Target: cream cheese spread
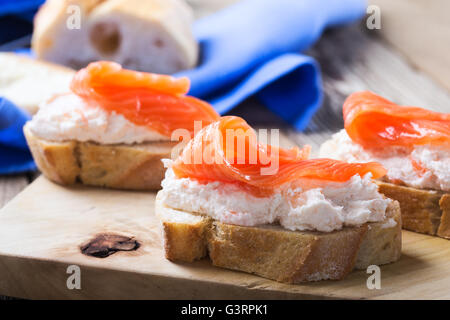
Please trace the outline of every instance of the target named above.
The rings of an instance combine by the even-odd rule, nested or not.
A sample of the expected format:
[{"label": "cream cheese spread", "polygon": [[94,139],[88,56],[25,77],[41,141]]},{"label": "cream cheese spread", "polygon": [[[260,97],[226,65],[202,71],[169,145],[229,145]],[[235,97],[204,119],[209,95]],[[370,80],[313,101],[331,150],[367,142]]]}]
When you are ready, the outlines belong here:
[{"label": "cream cheese spread", "polygon": [[108,112],[99,107],[86,104],[81,98],[74,94],[66,94],[57,96],[41,105],[39,111],[27,125],[33,134],[43,139],[53,141],[64,141],[75,140],[83,142],[88,141],[96,142],[102,144],[131,144],[155,141],[167,141],[171,138],[163,135],[144,126],[139,126],[129,121],[121,115],[114,112]]},{"label": "cream cheese spread", "polygon": [[383,221],[386,217],[386,209],[390,201],[379,193],[377,186],[371,179],[370,173],[363,177],[356,175],[346,182],[342,183],[329,182],[324,184],[320,187],[304,190],[300,188],[293,189],[286,187],[268,197],[257,197],[248,192],[243,191],[240,187],[234,184],[218,182],[212,182],[204,184],[188,178],[176,178],[170,166],[169,159],[166,163],[168,167],[162,185],[163,189],[160,193],[161,201],[170,208],[207,215],[224,223],[246,226],[253,226],[277,223],[289,230],[315,230],[323,232],[329,232],[341,229],[345,226],[358,226],[368,222]]},{"label": "cream cheese spread", "polygon": [[[353,142],[344,129],[333,135],[332,139],[323,144],[320,151],[320,156],[350,162],[368,162],[373,161],[381,163],[388,171],[387,177],[391,182],[400,181],[409,186],[422,189],[433,189],[446,191],[450,191],[450,150],[441,147],[428,145],[415,146],[412,150],[408,150],[400,148],[392,150],[384,150],[383,154],[377,153],[373,153],[364,149],[359,145]],[[424,170],[416,170],[413,165],[413,161],[419,164]]]}]

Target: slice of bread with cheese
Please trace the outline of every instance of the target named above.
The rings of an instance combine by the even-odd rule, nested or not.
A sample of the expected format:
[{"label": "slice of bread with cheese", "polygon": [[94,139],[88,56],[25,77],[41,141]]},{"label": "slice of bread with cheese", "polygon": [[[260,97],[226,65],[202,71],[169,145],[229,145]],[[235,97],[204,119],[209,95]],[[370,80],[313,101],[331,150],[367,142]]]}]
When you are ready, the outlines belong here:
[{"label": "slice of bread with cheese", "polygon": [[384,194],[388,197],[397,200],[400,204],[404,229],[450,239],[450,194],[434,190],[426,190],[392,184],[387,182],[378,182],[380,192]]},{"label": "slice of bread with cheese", "polygon": [[26,124],[24,128],[24,133],[36,164],[46,177],[59,184],[69,185],[80,182],[86,185],[133,190],[155,190],[160,188],[160,184],[166,171],[160,159],[170,158],[172,149],[178,142],[151,142],[139,144],[130,144],[103,145],[92,142],[80,142],[76,141],[58,142],[48,141],[35,136]]},{"label": "slice of bread with cheese", "polygon": [[[440,237],[450,239],[450,193],[443,191],[417,188],[404,185],[399,182],[396,184],[389,180],[387,176],[376,182],[379,186],[379,191],[387,197],[398,201],[401,207],[402,223],[404,229],[412,231]],[[323,143],[320,150],[320,155],[323,157],[335,158],[336,152],[340,147],[335,140],[331,139]]]},{"label": "slice of bread with cheese", "polygon": [[222,223],[207,216],[175,209],[165,206],[157,195],[156,212],[162,224],[165,254],[167,259],[174,261],[184,261],[189,262],[208,257],[215,266],[256,274],[260,276],[286,283],[296,283],[329,279],[338,280],[343,278],[355,269],[365,269],[371,265],[381,265],[398,260],[401,253],[401,218],[399,204],[395,201],[391,202],[386,212],[386,219],[380,222],[368,223],[358,227],[348,227],[334,232],[300,231],[290,231],[278,225],[269,225],[254,227],[241,226]]}]

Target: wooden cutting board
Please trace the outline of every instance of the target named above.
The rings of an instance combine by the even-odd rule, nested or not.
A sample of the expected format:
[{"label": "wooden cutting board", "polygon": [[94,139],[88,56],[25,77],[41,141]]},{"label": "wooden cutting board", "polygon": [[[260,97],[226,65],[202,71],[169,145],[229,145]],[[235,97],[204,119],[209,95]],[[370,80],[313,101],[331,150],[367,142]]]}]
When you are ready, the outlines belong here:
[{"label": "wooden cutting board", "polygon": [[[252,275],[213,267],[205,260],[190,264],[170,262],[164,258],[158,221],[154,215],[154,193],[130,192],[96,189],[79,186],[68,188],[54,184],[42,177],[32,184],[0,211],[0,294],[24,298],[43,299],[57,298],[64,299],[80,298],[97,299],[189,299],[204,298],[208,299],[229,298],[237,299],[280,298],[304,299],[313,298],[387,299],[450,298],[450,241],[404,231],[403,256],[399,262],[381,267],[381,289],[368,290],[366,283],[369,276],[365,271],[354,272],[342,281],[327,281],[298,285],[282,284]],[[82,254],[80,247],[98,235],[106,233],[132,237],[141,244],[136,251],[120,251],[105,258],[98,258]],[[68,290],[66,282],[69,276],[66,269],[71,265],[79,265],[81,273],[81,289]]]}]

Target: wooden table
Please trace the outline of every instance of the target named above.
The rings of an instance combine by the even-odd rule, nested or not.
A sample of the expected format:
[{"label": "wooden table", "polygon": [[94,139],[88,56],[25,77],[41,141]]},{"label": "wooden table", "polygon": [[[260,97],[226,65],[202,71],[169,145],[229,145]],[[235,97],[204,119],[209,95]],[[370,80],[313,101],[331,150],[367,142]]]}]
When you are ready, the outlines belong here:
[{"label": "wooden table", "polygon": [[[426,107],[443,112],[450,112],[450,93],[429,77],[411,66],[401,54],[397,52],[381,38],[380,30],[368,31],[363,23],[327,31],[316,46],[306,53],[317,59],[322,68],[325,97],[323,106],[315,116],[304,133],[297,132],[291,127],[279,119],[254,99],[250,99],[232,111],[232,114],[244,117],[249,123],[257,128],[281,128],[281,135],[286,144],[296,144],[301,146],[306,143],[311,144],[315,149],[334,132],[342,128],[341,106],[346,96],[357,90],[371,90],[402,104],[415,105]],[[36,174],[21,175],[0,177],[0,208],[22,190],[35,178]]]}]

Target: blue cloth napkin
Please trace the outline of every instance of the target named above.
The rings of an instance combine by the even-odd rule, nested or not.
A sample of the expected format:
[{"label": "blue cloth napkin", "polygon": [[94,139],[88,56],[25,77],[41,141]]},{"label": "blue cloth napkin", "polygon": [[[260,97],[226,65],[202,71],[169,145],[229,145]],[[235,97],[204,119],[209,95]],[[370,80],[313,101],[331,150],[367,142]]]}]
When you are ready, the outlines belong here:
[{"label": "blue cloth napkin", "polygon": [[192,86],[190,94],[210,101],[221,114],[226,113],[249,96],[256,94],[267,107],[300,130],[304,129],[311,117],[321,104],[322,96],[320,74],[318,64],[312,58],[299,54],[317,40],[325,28],[357,20],[363,15],[367,4],[364,0],[245,0],[197,22],[194,27],[195,34],[200,43],[202,55],[200,65],[195,69],[177,74],[187,76],[191,79]]},{"label": "blue cloth napkin", "polygon": [[[11,42],[17,39],[23,38],[31,34],[33,27],[32,22],[36,9],[45,1],[41,0],[0,0],[0,45]],[[0,48],[0,50],[4,50],[8,48]]]},{"label": "blue cloth napkin", "polygon": [[[179,73],[175,76],[188,76],[191,80],[190,94],[210,101],[220,114],[228,113],[231,109],[250,96],[255,95],[270,109],[298,129],[303,130],[314,113],[320,106],[322,99],[321,81],[319,67],[315,60],[299,53],[309,47],[318,39],[325,28],[354,21],[360,18],[365,13],[366,0],[244,0],[236,4],[196,22],[194,28],[194,32],[201,45],[201,59],[199,67]],[[0,114],[3,124],[0,128],[0,174],[26,171],[34,168],[24,141],[21,127],[28,117],[19,111],[9,102],[2,99]],[[44,1],[41,0],[0,0],[0,16],[23,13],[26,17]]]},{"label": "blue cloth napkin", "polygon": [[35,170],[36,168],[28,148],[22,129],[24,125],[30,118],[30,116],[6,99],[0,97],[0,174],[11,174]]},{"label": "blue cloth napkin", "polygon": [[45,2],[45,0],[0,0],[0,17],[8,15],[16,15],[21,17],[27,20],[32,20],[32,19],[37,8]]}]

